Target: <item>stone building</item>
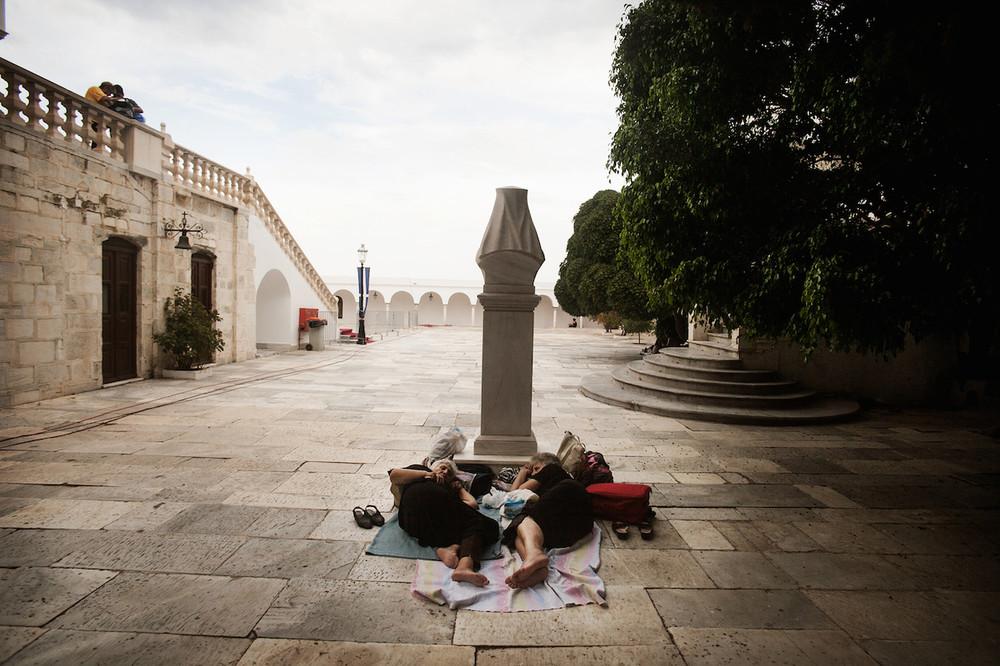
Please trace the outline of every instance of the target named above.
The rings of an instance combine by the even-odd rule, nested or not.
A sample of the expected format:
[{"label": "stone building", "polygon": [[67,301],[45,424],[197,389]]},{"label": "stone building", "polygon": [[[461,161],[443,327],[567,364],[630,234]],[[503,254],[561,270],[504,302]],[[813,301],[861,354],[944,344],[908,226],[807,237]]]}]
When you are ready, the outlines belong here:
[{"label": "stone building", "polygon": [[[292,347],[297,341],[297,308],[336,309],[335,299],[252,177],[234,172],[174,143],[168,134],[118,115],[1,58],[0,77],[5,85],[0,116],[0,406],[20,404],[96,388],[120,381],[157,376],[164,362],[151,336],[163,327],[164,304],[177,286],[188,290],[221,314],[225,349],[216,355],[216,364],[252,359],[257,350],[258,309],[264,310],[275,341]],[[164,229],[184,222],[203,227],[203,235],[188,235],[192,250],[175,249],[179,238]]]}]

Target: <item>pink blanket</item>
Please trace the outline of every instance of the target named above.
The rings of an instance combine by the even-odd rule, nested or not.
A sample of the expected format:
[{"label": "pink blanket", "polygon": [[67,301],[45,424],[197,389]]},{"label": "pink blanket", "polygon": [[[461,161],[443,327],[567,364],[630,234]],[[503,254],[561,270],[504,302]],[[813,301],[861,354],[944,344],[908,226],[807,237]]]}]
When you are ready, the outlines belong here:
[{"label": "pink blanket", "polygon": [[482,562],[481,573],[491,581],[487,587],[481,588],[465,583],[457,583],[451,580],[452,571],[439,561],[418,560],[416,576],[411,587],[413,594],[453,609],[464,608],[471,610],[493,612],[510,612],[544,610],[594,603],[606,606],[604,582],[596,572],[600,565],[600,551],[601,531],[595,523],[592,533],[572,546],[548,551],[550,557],[548,576],[543,583],[528,589],[511,590],[503,581],[522,565],[520,557],[504,546],[502,559]]}]

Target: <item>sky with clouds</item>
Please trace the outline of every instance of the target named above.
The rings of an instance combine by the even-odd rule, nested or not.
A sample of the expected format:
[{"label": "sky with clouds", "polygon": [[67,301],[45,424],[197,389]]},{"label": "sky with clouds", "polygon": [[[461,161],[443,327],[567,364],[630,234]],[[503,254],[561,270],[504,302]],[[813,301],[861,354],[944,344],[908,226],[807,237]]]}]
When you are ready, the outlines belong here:
[{"label": "sky with clouds", "polygon": [[608,82],[616,29],[625,4],[616,0],[460,0],[385,1],[145,0],[7,0],[7,38],[0,42],[0,56],[79,93],[103,79],[118,82],[144,107],[148,124],[165,123],[175,142],[242,173],[247,165],[317,269],[324,275],[350,275],[360,242],[367,245],[374,276],[480,280],[475,255],[499,186],[516,185],[529,189],[529,204],[547,259],[538,276],[538,283],[554,282],[578,206],[600,189],[619,188],[622,181],[605,168],[610,140],[616,126],[615,99]]}]

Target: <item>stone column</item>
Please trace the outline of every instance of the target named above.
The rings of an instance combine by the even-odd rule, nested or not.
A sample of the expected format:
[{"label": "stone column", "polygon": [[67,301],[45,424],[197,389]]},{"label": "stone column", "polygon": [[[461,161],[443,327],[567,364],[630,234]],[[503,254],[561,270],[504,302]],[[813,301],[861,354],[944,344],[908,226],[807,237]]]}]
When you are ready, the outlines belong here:
[{"label": "stone column", "polygon": [[478,299],[484,309],[483,332],[481,414],[481,431],[474,444],[476,456],[525,456],[534,454],[539,448],[531,428],[534,310],[540,299],[535,293],[534,278],[545,258],[527,204],[527,190],[513,187],[497,188],[495,205],[477,256],[477,262],[484,276],[484,288]]}]

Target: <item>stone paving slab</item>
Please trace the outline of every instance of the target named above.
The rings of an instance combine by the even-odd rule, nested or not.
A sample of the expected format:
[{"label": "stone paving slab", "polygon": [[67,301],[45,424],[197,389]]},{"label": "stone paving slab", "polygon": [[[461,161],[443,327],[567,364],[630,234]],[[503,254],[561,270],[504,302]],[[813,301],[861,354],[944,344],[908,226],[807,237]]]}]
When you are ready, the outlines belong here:
[{"label": "stone paving slab", "polygon": [[8,664],[21,666],[51,664],[73,664],[77,666],[100,666],[106,664],[141,664],[145,666],[171,666],[175,664],[235,664],[250,644],[249,639],[223,638],[141,633],[78,631],[56,629],[50,631],[17,654]]},{"label": "stone paving slab", "polygon": [[257,639],[239,662],[239,666],[296,666],[300,664],[321,664],[332,666],[471,666],[476,662],[475,648],[454,646],[432,645],[381,644],[323,641],[266,639]]},{"label": "stone paving slab", "polygon": [[874,555],[830,554],[826,553],[767,553],[767,558],[797,581],[801,589],[879,589],[902,590],[925,587],[927,583],[925,576],[894,566],[887,559]]},{"label": "stone paving slab", "polygon": [[213,572],[221,575],[278,578],[306,577],[325,578],[346,578],[362,550],[361,544],[349,541],[309,541],[298,539],[250,538],[218,568]]},{"label": "stone paving slab", "polygon": [[778,666],[799,666],[806,664],[813,666],[874,666],[875,662],[855,643],[840,631],[789,631],[750,629],[717,629],[677,628],[670,631],[688,666],[714,666],[718,664],[766,664]]},{"label": "stone paving slab", "polygon": [[867,591],[815,591],[807,593],[817,606],[855,639],[969,641],[986,640],[992,642],[1000,654],[1000,617],[994,595],[987,593],[948,591],[903,591],[883,592]]},{"label": "stone paving slab", "polygon": [[919,641],[899,641],[870,640],[861,642],[862,648],[883,666],[940,666],[946,664],[961,664],[971,666],[996,666],[1000,653],[996,645],[979,644],[964,640],[955,642],[918,640]]},{"label": "stone paving slab", "polygon": [[642,645],[640,646],[583,647],[511,648],[490,648],[478,650],[476,656],[476,666],[511,666],[515,664],[543,664],[555,666],[565,665],[582,666],[684,666],[685,662],[676,648],[669,645]]},{"label": "stone paving slab", "polygon": [[242,538],[225,536],[114,532],[97,542],[87,545],[70,553],[57,562],[56,566],[88,568],[102,568],[135,571],[191,573],[210,573],[218,567],[244,543]]},{"label": "stone paving slab", "polygon": [[93,544],[103,542],[109,535],[105,533],[91,530],[38,530],[29,529],[14,531],[0,539],[0,567],[35,566],[49,566],[72,552],[84,549]]},{"label": "stone paving slab", "polygon": [[264,515],[266,509],[258,507],[225,505],[226,504],[196,504],[184,510],[158,527],[157,531],[176,533],[236,535],[245,534],[251,525]]},{"label": "stone paving slab", "polygon": [[85,599],[59,618],[54,626],[80,630],[167,633],[215,636],[246,637],[286,583],[280,580],[253,578],[236,578],[174,574],[152,574],[124,572],[118,575],[113,581]]},{"label": "stone paving slab", "polygon": [[62,569],[31,567],[24,567],[11,570],[0,570],[0,625],[43,626],[52,619],[116,576],[117,572],[71,569]]},{"label": "stone paving slab", "polygon": [[693,553],[695,559],[718,588],[743,589],[797,589],[798,585],[790,576],[770,562],[765,556],[759,553],[743,552],[717,552],[704,551]]},{"label": "stone paving slab", "polygon": [[649,590],[649,595],[664,623],[668,627],[775,629],[820,629],[833,628],[832,622],[803,593],[796,590],[662,590]]},{"label": "stone paving slab", "polygon": [[541,611],[500,614],[459,610],[455,624],[454,643],[460,645],[503,646],[558,646],[669,645],[670,640],[645,590],[637,586],[607,585],[608,608],[591,605],[563,609],[557,612]]},{"label": "stone paving slab", "polygon": [[0,527],[60,529],[88,529],[97,530],[120,518],[133,508],[129,502],[109,501],[43,499],[36,503],[0,517]]},{"label": "stone paving slab", "polygon": [[433,644],[451,644],[455,626],[455,612],[411,597],[409,584],[306,579],[293,579],[286,587],[260,620],[255,629],[258,636],[272,638],[295,638],[340,641]]},{"label": "stone paving slab", "polygon": [[18,627],[0,626],[0,662],[5,662],[11,656],[33,641],[39,636],[46,632],[44,629],[29,627]]},{"label": "stone paving slab", "polygon": [[648,588],[710,588],[715,586],[713,582],[689,551],[683,550],[664,550],[613,548],[602,548],[600,574],[604,579],[627,585],[638,585]]}]

